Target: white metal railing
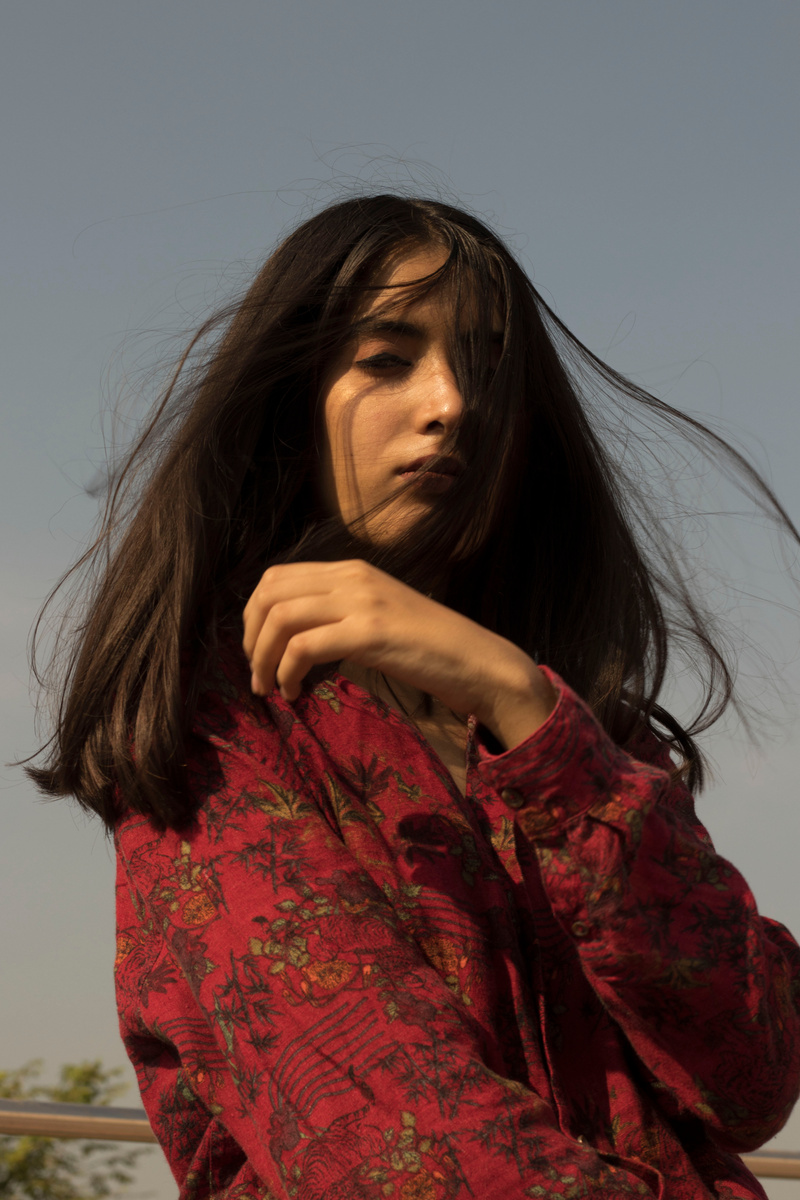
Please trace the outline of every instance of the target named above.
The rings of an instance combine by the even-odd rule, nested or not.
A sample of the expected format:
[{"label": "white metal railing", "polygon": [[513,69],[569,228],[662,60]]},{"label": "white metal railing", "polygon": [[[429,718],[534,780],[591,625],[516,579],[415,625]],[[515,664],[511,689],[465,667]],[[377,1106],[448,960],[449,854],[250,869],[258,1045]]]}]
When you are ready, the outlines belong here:
[{"label": "white metal railing", "polygon": [[0,1099],[0,1134],[41,1136],[45,1137],[142,1142],[157,1142],[143,1109],[66,1104]]},{"label": "white metal railing", "polygon": [[[143,1109],[119,1108],[0,1099],[0,1135],[29,1135],[62,1138],[76,1138],[153,1143],[157,1141]],[[756,1153],[743,1155],[743,1161],[755,1175],[764,1178],[800,1179],[800,1153],[762,1150]]]},{"label": "white metal railing", "polygon": [[800,1179],[800,1153],[781,1151],[769,1151],[761,1150],[753,1154],[746,1154],[742,1156],[743,1162],[757,1177],[764,1178]]}]

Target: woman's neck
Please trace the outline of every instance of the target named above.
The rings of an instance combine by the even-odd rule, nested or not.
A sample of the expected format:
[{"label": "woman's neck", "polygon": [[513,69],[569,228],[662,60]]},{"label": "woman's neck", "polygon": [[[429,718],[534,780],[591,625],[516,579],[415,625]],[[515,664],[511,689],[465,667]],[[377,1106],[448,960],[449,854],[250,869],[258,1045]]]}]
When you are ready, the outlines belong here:
[{"label": "woman's neck", "polygon": [[[424,712],[425,704],[425,693],[416,688],[389,677],[376,670],[364,667],[359,664],[345,660],[340,663],[338,668],[340,673],[394,709],[412,717]],[[439,702],[432,698],[433,707],[443,708]]]},{"label": "woman's neck", "polygon": [[357,684],[411,721],[436,753],[462,795],[466,793],[466,721],[431,696],[426,704],[426,693],[375,671],[344,660],[339,666],[339,673]]}]

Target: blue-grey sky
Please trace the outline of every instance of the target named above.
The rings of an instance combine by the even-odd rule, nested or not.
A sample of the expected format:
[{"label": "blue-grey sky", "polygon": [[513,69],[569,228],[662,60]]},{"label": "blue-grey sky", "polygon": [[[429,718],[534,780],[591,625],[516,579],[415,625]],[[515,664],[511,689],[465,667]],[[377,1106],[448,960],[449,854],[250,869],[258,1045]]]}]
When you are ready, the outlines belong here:
[{"label": "blue-grey sky", "polygon": [[[154,0],[110,4],[96,0],[31,0],[4,8],[0,61],[2,123],[0,333],[2,546],[2,761],[34,748],[25,652],[26,634],[45,593],[85,542],[96,508],[83,491],[102,459],[104,404],[171,344],[165,340],[238,287],[283,231],[354,183],[444,188],[490,220],[514,247],[557,312],[591,348],[683,408],[703,414],[736,433],[770,476],[793,517],[800,517],[798,367],[798,6],[781,0],[506,0],[350,1]],[[113,951],[112,856],[101,830],[65,805],[40,802],[18,771],[5,769],[0,871],[4,918],[0,1068],[42,1055],[49,1065],[93,1057],[122,1064],[110,977]],[[745,872],[764,911],[800,931],[797,702],[800,672],[790,653],[797,640],[797,594],[777,578],[774,547],[761,527],[747,521],[741,534],[756,589],[775,591],[785,608],[756,609],[757,625],[784,671],[780,687],[763,693],[764,723],[774,736],[759,755],[734,725],[712,742],[719,778],[699,807],[720,849]],[[166,1199],[175,1191],[155,1170],[140,1183]],[[796,1118],[779,1143],[800,1150],[800,1122]],[[793,1185],[774,1184],[769,1196],[789,1197]]]}]

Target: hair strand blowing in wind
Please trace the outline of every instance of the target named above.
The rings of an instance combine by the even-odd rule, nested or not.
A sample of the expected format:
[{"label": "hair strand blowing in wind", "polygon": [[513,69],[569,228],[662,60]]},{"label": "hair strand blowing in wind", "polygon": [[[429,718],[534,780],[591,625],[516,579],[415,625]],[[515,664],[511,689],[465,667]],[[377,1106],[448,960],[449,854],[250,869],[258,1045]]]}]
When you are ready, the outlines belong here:
[{"label": "hair strand blowing in wind", "polygon": [[[588,701],[609,733],[624,747],[644,724],[656,722],[679,751],[691,783],[702,782],[702,759],[694,737],[718,718],[734,697],[734,673],[711,617],[689,584],[680,545],[600,433],[586,396],[592,390],[715,458],[757,506],[796,542],[800,535],[768,485],[743,455],[719,435],[623,378],[582,345],[546,305],[507,248],[480,220],[441,202],[376,194],[344,200],[304,222],[269,258],[244,297],[205,323],[190,343],[144,430],[112,478],[97,539],[49,598],[69,579],[80,581],[79,618],[63,625],[48,672],[38,677],[54,697],[53,730],[42,765],[27,768],[39,787],[50,796],[73,795],[112,828],[125,808],[150,815],[157,826],[181,827],[193,818],[185,777],[185,745],[202,679],[222,632],[239,632],[243,603],[265,567],[273,562],[363,557],[424,591],[433,580],[447,579],[444,601],[558,671]],[[376,546],[325,512],[320,502],[317,403],[326,366],[347,339],[360,306],[375,292],[378,273],[391,257],[430,244],[448,251],[442,270],[404,290],[454,289],[457,307],[469,305],[471,337],[454,341],[454,365],[466,408],[453,445],[468,467],[432,512],[388,545]],[[684,724],[662,709],[659,699],[676,646],[688,650],[702,690],[698,713]],[[488,332],[499,315],[504,329],[500,363],[491,364]]]}]

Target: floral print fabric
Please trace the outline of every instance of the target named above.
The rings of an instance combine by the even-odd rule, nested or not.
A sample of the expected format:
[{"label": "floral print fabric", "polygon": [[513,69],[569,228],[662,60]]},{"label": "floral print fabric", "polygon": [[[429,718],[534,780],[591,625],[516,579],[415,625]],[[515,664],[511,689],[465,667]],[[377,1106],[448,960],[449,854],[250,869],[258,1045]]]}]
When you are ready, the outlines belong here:
[{"label": "floral print fabric", "polygon": [[551,672],[559,701],[547,723],[515,749],[495,755],[470,721],[466,798],[413,724],[337,673],[308,688],[294,705],[252,697],[241,652],[231,647],[208,684],[198,712],[189,767],[200,808],[191,829],[159,834],[146,818],[131,814],[119,827],[117,990],[121,1029],[149,1117],[185,1197],[438,1200],[645,1196],[754,1198],[765,1194],[735,1154],[759,1146],[784,1123],[798,1090],[800,952],[786,930],[759,915],[744,879],[714,851],[683,786],[672,781],[669,757],[654,737],[631,756],[614,745],[582,702]]}]

